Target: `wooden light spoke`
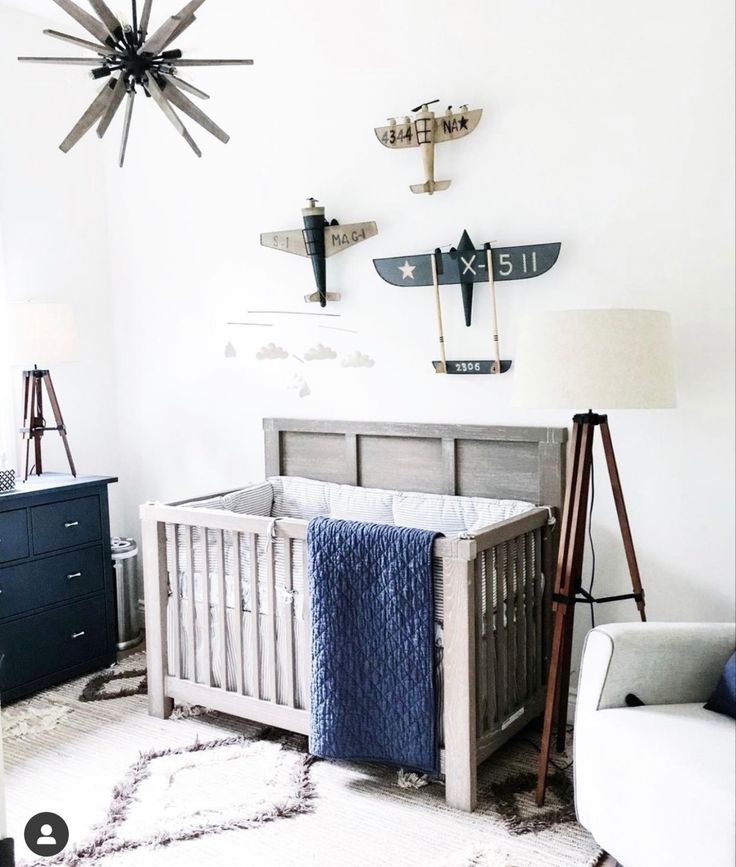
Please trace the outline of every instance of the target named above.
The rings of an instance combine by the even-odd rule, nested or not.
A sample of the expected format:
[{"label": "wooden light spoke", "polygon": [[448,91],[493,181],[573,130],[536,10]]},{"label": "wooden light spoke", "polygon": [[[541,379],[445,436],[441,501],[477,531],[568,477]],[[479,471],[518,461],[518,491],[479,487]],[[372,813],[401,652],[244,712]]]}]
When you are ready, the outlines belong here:
[{"label": "wooden light spoke", "polygon": [[121,105],[125,96],[126,91],[125,84],[125,78],[121,75],[117,80],[110,102],[102,117],[98,126],[97,133],[100,138],[104,136]]},{"label": "wooden light spoke", "polygon": [[179,24],[163,46],[164,50],[182,35],[181,34],[196,22],[196,16],[193,15],[188,18],[181,20]]},{"label": "wooden light spoke", "polygon": [[73,44],[79,47],[86,48],[95,52],[101,55],[109,55],[109,47],[51,29],[45,29],[43,33],[53,38]]},{"label": "wooden light spoke", "polygon": [[120,18],[110,6],[110,0],[88,0],[95,16],[72,0],[53,0],[97,41],[50,29],[43,30],[45,35],[94,53],[96,57],[21,56],[17,60],[29,63],[93,67],[92,78],[98,79],[114,76],[109,83],[110,91],[105,90],[92,104],[61,146],[65,154],[98,121],[98,137],[103,138],[128,93],[119,159],[120,167],[125,163],[135,96],[140,88],[149,95],[198,157],[203,154],[174,109],[173,105],[221,141],[227,143],[230,136],[184,94],[208,100],[209,95],[194,85],[177,77],[177,67],[248,66],[254,64],[252,59],[183,59],[181,50],[168,48],[196,22],[196,13],[207,0],[191,0],[177,13],[166,20],[149,34],[153,0],[144,0],[139,17],[138,10],[140,0],[130,0],[130,24]]},{"label": "wooden light spoke", "polygon": [[211,99],[209,95],[192,84],[191,83],[169,73],[163,73],[165,79],[175,84],[179,89],[205,100]]},{"label": "wooden light spoke", "polygon": [[119,166],[123,168],[126,156],[132,118],[132,114],[136,95],[134,91],[130,91],[128,95],[121,145],[119,157]]},{"label": "wooden light spoke", "polygon": [[99,66],[102,61],[98,58],[78,58],[56,57],[37,57],[22,56],[18,57],[18,62],[62,65],[74,65]]},{"label": "wooden light spoke", "polygon": [[110,45],[114,44],[114,40],[107,28],[101,21],[91,15],[70,0],[52,0],[65,11],[85,29],[101,42]]},{"label": "wooden light spoke", "polygon": [[197,155],[201,157],[201,152],[196,143],[192,138],[188,131],[166,98],[161,89],[152,76],[147,83],[147,88],[150,94],[177,131],[185,140]]},{"label": "wooden light spoke", "polygon": [[102,116],[113,98],[114,82],[108,82],[72,129],[60,146],[61,152],[68,153]]},{"label": "wooden light spoke", "polygon": [[145,2],[141,14],[139,28],[144,38],[146,36],[149,28],[152,9],[152,0],[145,0]]},{"label": "wooden light spoke", "polygon": [[219,66],[246,65],[253,65],[254,61],[251,59],[209,59],[205,60],[195,59],[182,59],[170,61],[173,66],[196,67]]},{"label": "wooden light spoke", "polygon": [[178,88],[173,82],[167,82],[164,94],[169,100],[174,105],[198,123],[209,132],[224,143],[229,141],[229,135],[216,124],[183,93]]},{"label": "wooden light spoke", "polygon": [[122,29],[120,21],[117,17],[103,0],[89,0],[90,4],[111,35],[115,38],[122,34]]}]

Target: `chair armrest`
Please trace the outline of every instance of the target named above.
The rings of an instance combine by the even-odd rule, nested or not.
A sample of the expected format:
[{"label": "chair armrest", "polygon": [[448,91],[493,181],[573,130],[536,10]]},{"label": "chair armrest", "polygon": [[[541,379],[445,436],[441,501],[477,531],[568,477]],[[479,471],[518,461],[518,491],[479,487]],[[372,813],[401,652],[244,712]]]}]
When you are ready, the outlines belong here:
[{"label": "chair armrest", "polygon": [[725,663],[736,645],[736,624],[674,623],[621,623],[602,626],[589,632],[584,647],[577,699],[577,713],[581,714],[609,708],[624,707],[626,694],[633,693],[646,704],[657,705],[705,702],[715,686]]}]

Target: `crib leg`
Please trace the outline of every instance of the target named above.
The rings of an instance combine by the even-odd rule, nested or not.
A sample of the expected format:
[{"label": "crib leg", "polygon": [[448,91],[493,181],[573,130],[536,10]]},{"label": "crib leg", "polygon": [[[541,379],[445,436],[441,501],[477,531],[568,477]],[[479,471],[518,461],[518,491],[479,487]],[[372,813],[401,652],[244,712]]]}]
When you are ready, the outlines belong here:
[{"label": "crib leg", "polygon": [[143,520],[142,528],[145,610],[147,653],[147,677],[149,704],[149,714],[162,719],[167,719],[173,711],[173,700],[165,695],[165,681],[168,671],[167,628],[168,585],[167,574],[166,541],[165,525],[152,520]]},{"label": "crib leg", "polygon": [[444,602],[444,723],[446,800],[449,806],[471,813],[477,805],[477,763],[475,629],[474,605],[475,595],[475,571],[474,560],[459,560],[447,558],[443,561]]}]

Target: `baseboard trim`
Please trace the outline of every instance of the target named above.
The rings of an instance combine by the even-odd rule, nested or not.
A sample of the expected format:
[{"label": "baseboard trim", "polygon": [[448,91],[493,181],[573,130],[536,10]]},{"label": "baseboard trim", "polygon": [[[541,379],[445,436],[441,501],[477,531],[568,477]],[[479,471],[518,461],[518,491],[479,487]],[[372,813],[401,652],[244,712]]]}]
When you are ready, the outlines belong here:
[{"label": "baseboard trim", "polygon": [[14,852],[14,842],[12,838],[0,839],[0,867],[14,867],[15,863]]}]

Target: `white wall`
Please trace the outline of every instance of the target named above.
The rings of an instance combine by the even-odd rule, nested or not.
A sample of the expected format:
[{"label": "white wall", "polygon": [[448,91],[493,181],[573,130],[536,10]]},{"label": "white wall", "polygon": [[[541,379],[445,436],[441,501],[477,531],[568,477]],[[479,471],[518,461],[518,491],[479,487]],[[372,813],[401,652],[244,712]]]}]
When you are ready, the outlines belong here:
[{"label": "white wall", "polygon": [[[15,58],[20,54],[63,54],[40,30],[53,25],[55,18],[42,18],[0,6],[0,80],[5,81],[0,142],[0,335],[4,329],[2,302],[8,300],[64,301],[73,305],[80,335],[79,362],[54,368],[52,372],[75,460],[80,474],[113,474],[118,463],[111,326],[111,306],[107,224],[108,203],[104,187],[103,154],[91,152],[76,162],[65,160],[57,146],[88,104],[87,94],[90,84],[83,70],[20,65]],[[21,370],[3,367],[0,373],[0,428],[5,444],[0,450],[14,451],[16,469],[21,470],[21,443],[15,432],[22,422]],[[66,458],[58,435],[49,432],[43,442],[46,470],[67,472]],[[119,515],[117,494],[112,492],[113,516]]]},{"label": "white wall", "polygon": [[[532,282],[499,284],[503,355],[513,359],[518,318],[527,310],[570,307],[637,306],[671,310],[676,332],[680,402],[677,411],[614,413],[611,422],[653,619],[726,619],[734,616],[733,553],[733,77],[731,4],[721,0],[705,5],[658,0],[635,4],[472,0],[458,5],[425,0],[307,4],[283,0],[275,14],[273,4],[222,3],[206,6],[181,46],[195,55],[255,57],[253,69],[192,71],[191,78],[214,95],[207,109],[234,136],[227,148],[197,130],[206,157],[197,162],[150,101],[137,106],[128,167],[121,173],[114,165],[117,140],[105,145],[110,266],[87,264],[89,285],[105,266],[113,297],[120,447],[113,471],[120,474],[125,531],[136,533],[138,503],[203,493],[263,475],[261,419],[267,415],[513,424],[566,424],[567,413],[517,411],[510,407],[513,374],[497,379],[435,376],[430,363],[437,353],[431,294],[426,289],[394,289],[376,278],[370,258],[424,251],[457,240],[465,227],[477,242],[563,241],[563,254],[553,272]],[[380,237],[329,262],[331,286],[344,292],[338,325],[358,335],[321,330],[322,319],[297,318],[273,328],[225,330],[225,321],[249,319],[248,309],[306,309],[301,298],[313,285],[308,262],[259,248],[260,231],[297,227],[305,196],[316,195],[343,222],[375,218]],[[451,191],[431,197],[410,195],[408,185],[423,179],[416,152],[390,153],[376,142],[371,127],[433,97],[485,108],[482,124],[468,140],[438,148],[438,178],[453,178]],[[86,83],[77,80],[52,118],[34,121],[35,144],[22,122],[12,135],[41,160],[53,159],[54,204],[72,177],[98,190],[99,142],[87,140],[65,161],[53,157],[57,134],[73,117]],[[621,592],[627,580],[610,495],[601,482],[594,520],[600,592]],[[255,351],[272,339],[298,355],[320,340],[343,353],[359,347],[377,360],[373,370],[344,371],[336,363],[255,362]],[[463,327],[459,293],[448,288],[444,297],[450,355],[489,354],[488,301],[479,291],[473,330]],[[83,228],[97,236],[99,211],[74,207],[57,227],[60,245],[73,243]],[[60,282],[74,285],[78,258],[66,255],[52,265]],[[308,379],[313,395],[302,400],[286,387],[296,372]],[[633,607],[625,603],[598,612],[602,620],[632,618]],[[177,2],[159,0],[156,16],[176,10]],[[222,351],[231,338],[239,357],[227,362]],[[36,75],[49,83],[56,77],[47,68]]]}]

